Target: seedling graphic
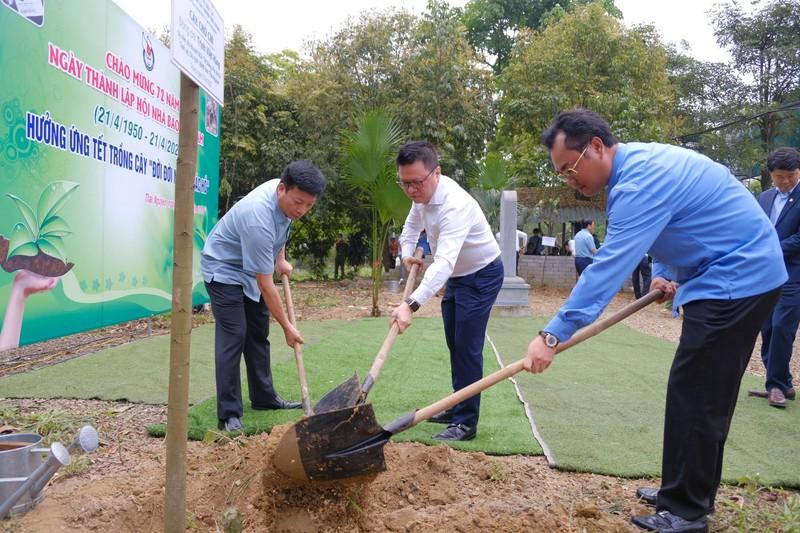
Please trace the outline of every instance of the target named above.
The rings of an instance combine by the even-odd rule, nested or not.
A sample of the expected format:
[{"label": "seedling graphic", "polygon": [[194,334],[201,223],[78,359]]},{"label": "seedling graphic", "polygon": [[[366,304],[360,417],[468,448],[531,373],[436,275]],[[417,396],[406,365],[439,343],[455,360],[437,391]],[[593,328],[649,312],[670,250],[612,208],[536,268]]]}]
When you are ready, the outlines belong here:
[{"label": "seedling graphic", "polygon": [[69,271],[75,264],[66,261],[66,255],[63,238],[72,233],[66,221],[57,213],[80,184],[66,181],[55,181],[46,186],[41,194],[35,211],[30,205],[20,198],[11,194],[6,194],[14,203],[21,215],[21,220],[15,224],[8,239],[0,234],[0,266],[8,272],[24,269],[46,277],[59,277]]}]

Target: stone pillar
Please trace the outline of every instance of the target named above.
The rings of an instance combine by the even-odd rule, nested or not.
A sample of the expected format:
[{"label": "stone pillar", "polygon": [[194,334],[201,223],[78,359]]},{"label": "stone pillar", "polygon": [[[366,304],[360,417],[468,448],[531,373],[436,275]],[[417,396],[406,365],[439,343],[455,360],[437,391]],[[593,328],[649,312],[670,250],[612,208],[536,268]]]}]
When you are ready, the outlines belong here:
[{"label": "stone pillar", "polygon": [[516,274],[516,253],[518,248],[516,235],[517,227],[517,191],[503,191],[501,196],[500,217],[500,236],[501,256],[504,268],[504,282],[494,306],[503,315],[530,315],[530,310],[528,306],[528,291],[530,287],[523,279]]}]

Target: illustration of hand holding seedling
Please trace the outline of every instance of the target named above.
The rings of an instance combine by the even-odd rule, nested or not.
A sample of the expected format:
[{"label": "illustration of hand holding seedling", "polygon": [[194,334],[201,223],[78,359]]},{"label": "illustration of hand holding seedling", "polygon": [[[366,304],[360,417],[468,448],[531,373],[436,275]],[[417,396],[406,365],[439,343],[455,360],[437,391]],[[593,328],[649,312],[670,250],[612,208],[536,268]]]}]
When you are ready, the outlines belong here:
[{"label": "illustration of hand holding seedling", "polygon": [[57,181],[49,184],[40,195],[36,210],[18,196],[6,194],[14,203],[21,215],[21,220],[14,225],[9,240],[0,234],[0,266],[8,273],[18,271],[13,281],[0,335],[0,351],[17,347],[19,342],[25,302],[28,296],[40,292],[51,290],[57,285],[58,278],[70,270],[75,264],[67,262],[63,238],[72,233],[65,220],[57,214],[68,198],[78,186],[77,182]]}]

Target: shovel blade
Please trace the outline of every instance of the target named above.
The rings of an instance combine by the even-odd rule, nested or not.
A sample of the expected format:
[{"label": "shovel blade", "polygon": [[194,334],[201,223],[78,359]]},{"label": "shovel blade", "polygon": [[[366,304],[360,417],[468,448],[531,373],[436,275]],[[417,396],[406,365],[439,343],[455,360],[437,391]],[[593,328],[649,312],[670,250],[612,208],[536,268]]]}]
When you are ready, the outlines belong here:
[{"label": "shovel blade", "polygon": [[313,412],[316,414],[325,413],[353,407],[358,403],[361,392],[361,385],[357,374],[354,375],[324,395],[313,407]]},{"label": "shovel blade", "polygon": [[[390,435],[377,423],[372,406],[368,404],[360,405],[326,413],[316,414],[301,420],[285,433],[275,452],[273,463],[277,470],[294,479],[301,481],[326,481],[379,473],[386,469],[383,448]],[[355,448],[359,450],[355,453],[338,454],[338,452]],[[376,442],[374,446],[363,447],[358,445],[368,441]]]}]

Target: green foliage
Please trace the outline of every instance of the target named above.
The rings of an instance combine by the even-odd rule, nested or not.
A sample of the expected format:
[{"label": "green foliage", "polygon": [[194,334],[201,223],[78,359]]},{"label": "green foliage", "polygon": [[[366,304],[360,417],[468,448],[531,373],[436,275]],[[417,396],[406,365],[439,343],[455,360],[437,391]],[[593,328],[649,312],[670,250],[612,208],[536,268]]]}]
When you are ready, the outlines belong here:
[{"label": "green foliage", "polygon": [[289,162],[305,157],[305,130],[299,120],[298,113],[294,102],[279,91],[278,84],[291,72],[292,54],[263,57],[254,52],[251,36],[237,25],[225,48],[225,97],[226,105],[221,127],[220,214],[224,214],[237,200],[265,181],[278,177]]},{"label": "green foliage", "polygon": [[67,257],[62,238],[71,233],[68,225],[64,219],[56,214],[79,185],[73,182],[63,181],[55,181],[47,185],[40,195],[36,210],[22,199],[9,193],[5,195],[12,200],[20,213],[22,220],[13,227],[9,241],[8,257],[15,256],[36,256],[40,251],[63,261]]},{"label": "green foliage", "polygon": [[489,72],[479,66],[481,60],[468,43],[460,12],[439,1],[431,1],[416,26],[413,38],[416,45],[404,70],[404,84],[409,92],[401,101],[391,103],[394,115],[402,118],[402,123],[412,138],[428,140],[438,148],[442,167],[446,174],[463,184],[467,169],[485,154],[485,139],[492,137],[495,121],[492,96],[494,83]]},{"label": "green foliage", "polygon": [[488,72],[480,66],[480,60],[467,42],[459,11],[451,9],[443,2],[431,2],[420,19],[402,11],[389,10],[362,14],[358,20],[351,20],[332,36],[311,45],[310,58],[287,82],[286,91],[302,114],[302,121],[313,126],[308,133],[309,157],[328,166],[336,174],[338,157],[335,151],[340,130],[353,130],[356,119],[368,110],[384,109],[395,118],[409,138],[431,141],[439,149],[444,172],[458,181],[464,178],[466,166],[483,155],[485,143],[493,128],[492,81]]},{"label": "green foliage", "polygon": [[[738,480],[738,484],[743,490],[738,493],[736,498],[732,499],[724,497],[718,499],[717,504],[724,512],[717,514],[718,526],[723,530],[732,530],[750,532],[772,531],[787,532],[795,532],[800,531],[800,497],[793,493],[778,489],[771,489],[762,483],[758,474],[754,476],[745,476]],[[777,505],[764,505],[765,501],[778,501]]]},{"label": "green foliage", "polygon": [[575,10],[539,33],[527,32],[518,40],[510,63],[499,78],[503,93],[500,103],[501,118],[495,145],[501,152],[513,155],[510,166],[511,172],[527,185],[547,184],[553,178],[546,150],[540,145],[538,137],[557,113],[575,107],[586,107],[599,113],[607,119],[620,140],[663,141],[673,136],[676,123],[673,112],[674,93],[667,74],[667,54],[653,28],[645,26],[628,30],[596,3]]},{"label": "green foliage", "polygon": [[736,120],[747,107],[748,90],[733,68],[727,64],[700,61],[670,47],[668,65],[671,80],[677,96],[676,112],[681,130],[686,132],[678,139],[688,147],[695,149],[726,165],[738,176],[750,176],[753,168],[761,158],[760,144],[749,132],[751,126],[745,123],[734,129],[707,131],[722,123]]},{"label": "green foliage", "polygon": [[[796,128],[799,124],[797,115],[791,111],[760,114],[786,103],[798,100],[800,96],[800,45],[800,4],[795,0],[771,0],[760,4],[760,9],[750,14],[746,13],[737,2],[729,2],[715,6],[713,22],[718,43],[730,52],[733,59],[732,66],[741,77],[744,90],[740,93],[747,104],[738,108],[740,116],[761,115],[746,126],[756,126],[760,161],[765,161],[766,157],[776,147],[776,140],[784,123],[791,120]],[[762,164],[762,187],[766,190],[771,184],[767,168]],[[734,136],[737,132],[725,131],[726,137]]]},{"label": "green foliage", "polygon": [[389,226],[393,222],[403,220],[410,206],[410,202],[396,182],[396,171],[394,159],[402,134],[400,128],[394,120],[382,110],[367,112],[360,117],[355,131],[343,133],[342,142],[342,164],[345,181],[350,185],[366,194],[372,214],[371,262],[372,266],[372,316],[380,316],[378,301],[381,282],[381,256],[385,245]]},{"label": "green foliage", "polygon": [[[527,29],[539,30],[556,21],[569,11],[588,2],[579,0],[472,0],[465,5],[463,21],[467,29],[467,37],[471,45],[486,57],[486,63],[491,66],[496,74],[500,74],[509,63],[516,36],[521,31]],[[621,18],[621,13],[616,7],[613,0],[606,0],[601,3],[608,13]]]},{"label": "green foliage", "polygon": [[472,168],[468,174],[470,184],[474,184],[469,193],[476,199],[494,232],[499,231],[500,208],[502,191],[514,185],[516,181],[508,172],[508,163],[498,152],[491,152],[483,160]]},{"label": "green foliage", "polygon": [[53,410],[36,413],[22,414],[17,407],[6,404],[0,404],[0,424],[15,427],[24,432],[34,433],[43,436],[43,444],[47,446],[56,441],[66,444],[71,443],[80,426],[89,421],[64,411]]},{"label": "green foliage", "polygon": [[309,268],[316,279],[324,278],[325,260],[341,228],[347,225],[347,219],[341,210],[332,209],[332,204],[323,198],[302,218],[293,224],[290,238],[287,244],[288,257],[293,261],[298,258],[304,266]]},{"label": "green foliage", "polygon": [[489,190],[502,191],[514,185],[515,181],[508,171],[508,163],[498,152],[491,152],[479,163],[472,168],[468,175],[469,179],[469,183],[475,185],[482,190],[487,191]]}]

